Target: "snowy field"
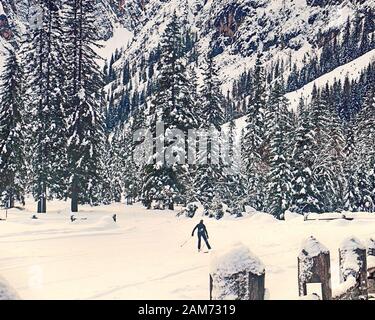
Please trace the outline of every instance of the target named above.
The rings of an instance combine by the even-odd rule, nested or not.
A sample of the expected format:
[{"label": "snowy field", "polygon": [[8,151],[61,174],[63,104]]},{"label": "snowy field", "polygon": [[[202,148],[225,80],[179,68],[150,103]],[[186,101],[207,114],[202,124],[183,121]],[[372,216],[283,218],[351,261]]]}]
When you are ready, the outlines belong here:
[{"label": "snowy field", "polygon": [[[202,216],[192,219],[175,217],[176,211],[148,211],[139,205],[127,206],[120,204],[93,208],[83,206],[76,222],[70,223],[69,203],[55,202],[48,204],[49,213],[40,215],[38,220],[30,219],[36,207],[33,202],[28,202],[25,210],[12,209],[8,214],[8,221],[0,221],[0,275],[12,285],[23,299],[209,299],[208,278],[210,254],[198,253],[196,249],[196,238],[192,239],[181,249],[181,244],[191,236],[191,231]],[[211,244],[217,252],[235,243],[242,242],[262,260],[266,268],[266,286],[269,292],[269,299],[297,299],[297,259],[302,241],[312,234],[331,251],[333,290],[338,283],[338,246],[348,236],[354,235],[364,242],[375,235],[375,216],[363,213],[353,220],[313,221],[304,222],[302,217],[288,216],[286,221],[278,221],[266,214],[254,213],[239,219],[227,217],[220,221],[205,219]],[[117,225],[111,220],[114,213],[118,215]],[[5,218],[5,211],[1,210],[0,218]]]}]

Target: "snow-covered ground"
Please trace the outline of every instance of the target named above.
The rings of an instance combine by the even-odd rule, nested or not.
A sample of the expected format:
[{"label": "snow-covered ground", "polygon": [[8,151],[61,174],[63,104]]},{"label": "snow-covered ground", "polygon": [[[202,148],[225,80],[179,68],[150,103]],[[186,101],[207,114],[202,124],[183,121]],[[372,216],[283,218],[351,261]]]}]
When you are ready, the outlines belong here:
[{"label": "snow-covered ground", "polygon": [[[196,239],[191,239],[184,247],[180,246],[185,240],[191,238],[191,231],[202,216],[197,216],[193,219],[176,217],[173,211],[148,211],[139,205],[129,206],[121,204],[98,207],[83,207],[76,222],[70,223],[69,203],[61,202],[48,203],[49,213],[40,215],[38,220],[31,220],[36,205],[29,200],[25,210],[12,209],[8,214],[8,221],[0,221],[0,276],[6,279],[22,299],[207,299],[209,295],[209,267],[211,254],[198,253],[196,249]],[[278,221],[269,215],[261,213],[254,213],[239,219],[227,217],[220,221],[205,219],[213,248],[218,254],[234,243],[243,242],[263,263],[266,270],[266,283],[270,299],[293,299],[297,297],[297,259],[301,244],[311,234],[330,250],[331,256],[333,288],[338,285],[338,246],[347,236],[354,236],[364,242],[375,235],[375,214],[362,214],[353,220],[313,221],[304,222],[301,216],[287,215],[287,221]],[[119,217],[116,225],[111,218],[115,212]],[[0,218],[4,218],[6,212],[2,209]]]}]

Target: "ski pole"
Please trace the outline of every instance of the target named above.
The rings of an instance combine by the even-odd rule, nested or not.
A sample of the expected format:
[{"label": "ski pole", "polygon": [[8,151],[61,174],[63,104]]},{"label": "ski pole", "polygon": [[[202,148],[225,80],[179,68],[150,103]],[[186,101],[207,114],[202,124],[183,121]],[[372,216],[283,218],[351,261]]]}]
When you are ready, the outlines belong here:
[{"label": "ski pole", "polygon": [[184,242],[184,243],[179,246],[182,247],[186,245],[191,239],[192,238],[194,237],[190,237],[185,241]]}]

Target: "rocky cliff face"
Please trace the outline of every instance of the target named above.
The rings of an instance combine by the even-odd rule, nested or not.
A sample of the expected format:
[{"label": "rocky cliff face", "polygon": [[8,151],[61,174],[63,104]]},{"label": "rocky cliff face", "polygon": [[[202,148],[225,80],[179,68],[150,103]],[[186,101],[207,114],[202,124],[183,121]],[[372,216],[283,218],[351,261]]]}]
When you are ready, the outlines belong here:
[{"label": "rocky cliff face", "polygon": [[[106,41],[112,37],[114,28],[121,27],[134,32],[134,38],[130,45],[123,53],[116,66],[120,68],[125,60],[138,60],[142,56],[146,56],[156,48],[165,25],[175,10],[183,21],[185,26],[191,28],[198,36],[197,46],[201,56],[209,50],[213,52],[221,68],[221,72],[224,82],[229,82],[253,63],[255,54],[260,49],[266,53],[266,60],[270,63],[276,59],[280,58],[302,64],[306,55],[318,54],[322,43],[322,35],[338,32],[343,28],[348,18],[352,20],[375,8],[375,0],[98,0],[97,5],[97,25],[100,38]],[[1,0],[0,13],[0,40],[2,44],[16,40],[27,21],[28,9],[32,0]]]},{"label": "rocky cliff face", "polygon": [[27,0],[21,0],[17,1],[13,0],[2,0],[0,3],[0,40],[4,40],[15,44],[17,36],[22,32],[22,27],[26,21],[27,7]]}]

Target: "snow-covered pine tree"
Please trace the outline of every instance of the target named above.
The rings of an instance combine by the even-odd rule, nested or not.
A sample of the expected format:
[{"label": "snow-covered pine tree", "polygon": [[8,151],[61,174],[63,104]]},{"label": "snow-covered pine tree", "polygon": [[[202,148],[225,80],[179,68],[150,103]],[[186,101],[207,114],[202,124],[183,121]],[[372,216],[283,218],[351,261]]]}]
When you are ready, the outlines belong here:
[{"label": "snow-covered pine tree", "polygon": [[67,74],[67,85],[69,117],[68,140],[68,151],[69,181],[70,185],[68,194],[71,199],[71,212],[78,212],[78,203],[94,203],[98,201],[98,197],[102,175],[102,156],[105,139],[103,113],[103,77],[97,64],[98,57],[92,48],[97,45],[97,32],[95,28],[95,2],[88,0],[65,0],[65,19]]},{"label": "snow-covered pine tree", "polygon": [[229,160],[234,160],[235,153],[236,149],[236,139],[235,141],[236,135],[236,123],[233,118],[232,120],[229,121],[228,132],[228,152]]},{"label": "snow-covered pine tree", "polygon": [[264,210],[265,178],[266,172],[263,159],[264,159],[265,133],[265,113],[266,101],[265,74],[263,64],[262,66],[261,54],[258,54],[253,75],[253,93],[250,99],[247,109],[246,125],[244,138],[242,142],[243,144],[243,159],[246,169],[247,196],[249,205],[258,210]]},{"label": "snow-covered pine tree", "polygon": [[207,128],[212,125],[219,131],[221,131],[221,126],[224,121],[224,112],[222,108],[223,100],[224,98],[220,88],[220,82],[218,76],[218,70],[213,57],[211,53],[207,53],[204,64],[202,68],[203,82],[199,90],[201,98],[200,100],[201,104],[201,114],[205,121],[204,127]]},{"label": "snow-covered pine tree", "polygon": [[197,193],[197,197],[201,203],[211,209],[213,199],[216,193],[220,198],[224,198],[224,187],[225,176],[223,170],[223,164],[220,155],[220,142],[221,126],[224,120],[224,114],[222,108],[223,97],[220,88],[220,83],[218,77],[217,67],[210,52],[206,57],[203,69],[203,83],[199,89],[201,109],[201,118],[203,119],[199,127],[205,132],[207,141],[206,150],[200,150],[198,155],[197,168],[195,175],[194,187]]},{"label": "snow-covered pine tree", "polygon": [[316,160],[317,152],[318,147],[316,143],[314,127],[312,122],[312,118],[310,114],[310,109],[306,109],[299,117],[299,122],[295,134],[295,144],[292,156],[293,179],[292,182],[293,189],[292,204],[292,211],[302,214],[308,212],[322,212],[321,201],[316,179],[314,172],[314,164]]},{"label": "snow-covered pine tree", "polygon": [[137,162],[134,158],[133,128],[134,124],[134,117],[133,122],[126,125],[122,125],[117,128],[112,139],[112,146],[114,154],[113,160],[115,164],[116,170],[113,171],[113,179],[119,182],[123,194],[129,199],[136,199],[139,195],[142,181],[140,175],[139,176],[140,168],[136,165],[141,163],[144,155],[138,154]]},{"label": "snow-covered pine tree", "polygon": [[210,211],[209,215],[211,218],[215,218],[218,220],[220,220],[224,215],[224,211],[222,199],[219,192],[217,190],[212,200],[212,204],[210,206]]},{"label": "snow-covered pine tree", "polygon": [[[200,95],[199,90],[197,73],[195,64],[188,69],[190,77],[190,89],[192,101],[192,105],[191,107],[196,117],[197,123],[197,128],[202,128],[204,125],[205,118],[202,112],[200,101]],[[196,181],[198,172],[197,171],[198,168],[197,163],[189,163],[190,180],[185,187],[185,195],[184,199],[187,205],[188,204],[197,200],[196,196],[195,181]],[[188,146],[188,152],[192,155],[197,155],[198,141],[197,139],[192,143],[190,142]]]},{"label": "snow-covered pine tree", "polygon": [[344,203],[344,209],[346,210],[355,212],[359,210],[359,199],[358,188],[357,171],[358,155],[356,145],[356,138],[355,125],[353,120],[345,124],[345,145],[344,149],[345,159],[344,164],[345,186],[343,199]]},{"label": "snow-covered pine tree", "polygon": [[352,94],[352,89],[351,82],[348,76],[346,76],[344,81],[342,90],[341,91],[341,95],[340,99],[341,101],[340,108],[338,111],[341,118],[342,119],[346,121],[350,121],[353,117],[353,110],[351,110]]},{"label": "snow-covered pine tree", "polygon": [[[366,127],[368,131],[368,141],[371,145],[375,145],[375,84],[374,80],[375,76],[372,72],[371,75],[371,80],[368,84],[367,88],[367,92],[364,103],[364,110],[368,109],[368,120],[366,124]],[[369,183],[369,186],[371,194],[373,207],[372,206],[372,211],[375,212],[375,151],[373,147],[372,149],[368,150],[368,158],[369,170],[367,171]]]},{"label": "snow-covered pine tree", "polygon": [[305,109],[305,102],[303,97],[301,95],[299,102],[297,110],[297,114],[299,115],[303,114],[303,113]]},{"label": "snow-covered pine tree", "polygon": [[346,63],[351,60],[351,42],[350,44],[351,26],[350,19],[348,16],[347,20],[342,36],[342,40],[341,61],[344,63]]},{"label": "snow-covered pine tree", "polygon": [[[137,154],[137,148],[141,146],[139,145],[146,142],[144,140],[140,141],[134,141],[133,135],[130,142],[131,158],[129,159],[130,167],[134,168],[134,172],[131,173],[133,181],[131,193],[133,197],[140,198],[142,194],[143,183],[144,179],[145,154]],[[144,107],[140,107],[134,111],[133,116],[133,120],[131,124],[131,129],[132,135],[139,130],[146,128],[146,123],[145,112],[148,108],[146,103]]]},{"label": "snow-covered pine tree", "polygon": [[291,149],[293,128],[292,123],[292,117],[288,109],[288,101],[285,97],[281,83],[277,80],[273,85],[269,99],[269,110],[272,110],[272,126],[270,126],[270,168],[267,179],[267,211],[279,219],[282,219],[285,211],[291,207],[292,193],[292,169],[290,165]]},{"label": "snow-covered pine tree", "polygon": [[375,85],[371,82],[367,89],[363,108],[359,113],[356,120],[355,135],[355,152],[358,156],[358,161],[352,164],[358,169],[356,171],[357,181],[358,211],[368,211],[372,212],[375,210],[374,179],[375,157],[375,153],[374,148],[369,148],[369,146],[375,146]]},{"label": "snow-covered pine tree", "polygon": [[310,105],[310,114],[316,149],[316,154],[312,168],[316,181],[316,185],[320,195],[319,199],[320,199],[319,207],[322,212],[329,212],[334,210],[334,205],[336,198],[337,185],[333,184],[336,178],[333,169],[330,156],[330,150],[327,149],[330,138],[329,136],[331,127],[332,116],[330,111],[330,100],[328,84],[321,92],[317,91]]},{"label": "snow-covered pine tree", "polygon": [[118,144],[121,142],[116,138],[117,129],[115,129],[112,135],[112,142],[109,138],[105,141],[103,153],[103,171],[101,184],[100,189],[100,193],[97,199],[100,200],[100,203],[107,204],[114,202],[120,202],[122,193],[120,178],[121,178],[122,168],[119,164],[116,152],[119,148]]},{"label": "snow-covered pine tree", "polygon": [[35,2],[36,13],[39,17],[40,24],[30,25],[27,31],[27,41],[24,48],[24,57],[26,81],[28,85],[27,95],[28,125],[30,136],[27,144],[30,164],[32,190],[34,197],[38,202],[38,212],[46,212],[47,191],[49,198],[64,198],[66,189],[66,123],[64,81],[65,70],[64,53],[62,34],[61,9],[58,5],[50,1],[39,1]]},{"label": "snow-covered pine tree", "polygon": [[[167,26],[161,40],[161,55],[158,67],[159,72],[157,80],[155,95],[152,100],[149,119],[151,131],[154,139],[153,164],[148,164],[145,168],[145,182],[143,188],[143,198],[147,199],[148,204],[153,200],[159,200],[173,209],[173,204],[176,197],[184,197],[185,189],[185,185],[189,183],[190,177],[187,162],[187,140],[186,138],[188,129],[197,127],[198,122],[194,112],[191,89],[189,82],[189,77],[186,70],[186,60],[182,53],[182,27],[175,12]],[[180,141],[174,142],[174,136],[173,129],[178,129],[185,133],[184,141]],[[161,122],[165,125],[163,130],[156,130],[157,124]],[[156,148],[156,141],[161,141],[164,140],[164,145],[160,148]],[[171,149],[173,147],[173,153],[167,156],[166,151]],[[157,159],[164,159],[158,162]],[[183,158],[180,157],[184,154]]]},{"label": "snow-covered pine tree", "polygon": [[202,110],[200,104],[200,99],[198,82],[198,78],[196,70],[194,66],[188,68],[189,81],[190,89],[189,89],[191,97],[191,107],[192,111],[195,116],[196,120],[195,126],[199,128],[200,127],[201,127],[203,122],[205,118],[202,114]]},{"label": "snow-covered pine tree", "polygon": [[24,203],[26,167],[25,163],[24,134],[24,108],[23,73],[16,52],[12,49],[8,49],[1,77],[0,102],[0,196],[4,197],[8,207],[13,208],[15,200]]},{"label": "snow-covered pine tree", "polygon": [[241,173],[241,155],[238,146],[240,146],[236,140],[236,124],[233,119],[229,122],[228,139],[228,162],[224,168],[224,172],[226,191],[224,201],[228,206],[230,213],[237,216],[242,216],[243,206],[243,199],[245,195],[244,189],[245,191],[244,182]]},{"label": "snow-covered pine tree", "polygon": [[320,174],[321,178],[318,177],[320,184],[320,188],[325,205],[325,211],[332,211],[344,208],[343,207],[344,177],[343,165],[344,159],[344,149],[345,141],[342,123],[339,117],[336,106],[333,100],[333,96],[328,84],[322,92],[321,98],[320,112],[325,113],[325,118],[320,125],[324,127],[322,129],[324,132],[324,141],[321,141],[319,147],[319,158],[318,165],[321,169],[317,168],[317,174]]}]

